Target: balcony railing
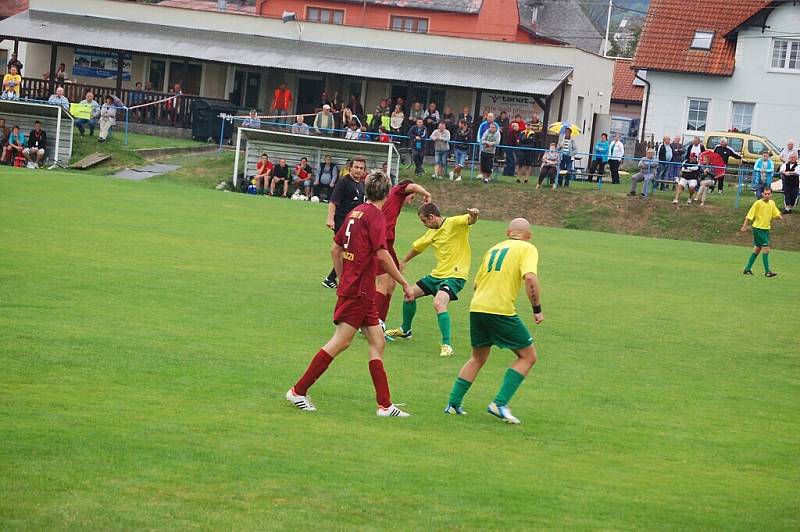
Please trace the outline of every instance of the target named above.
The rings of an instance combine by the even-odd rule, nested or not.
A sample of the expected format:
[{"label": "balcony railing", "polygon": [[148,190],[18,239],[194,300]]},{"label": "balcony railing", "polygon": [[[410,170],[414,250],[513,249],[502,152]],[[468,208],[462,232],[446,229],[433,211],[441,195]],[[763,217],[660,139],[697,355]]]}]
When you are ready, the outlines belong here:
[{"label": "balcony railing", "polygon": [[[131,110],[129,118],[130,122],[142,122],[150,124],[188,128],[192,128],[192,115],[191,110],[193,101],[199,99],[210,101],[222,102],[223,100],[184,94],[180,99],[164,102],[138,109]],[[127,106],[132,106],[164,99],[174,94],[168,93],[130,89],[123,89],[119,95],[115,88],[79,83],[63,82],[57,82],[55,86],[63,86],[66,98],[73,104],[82,101],[87,91],[92,91],[98,102],[102,103],[106,94],[114,94]],[[50,88],[50,81],[42,79],[30,78],[23,78],[21,90],[21,97],[38,100],[47,100],[53,92]]]}]

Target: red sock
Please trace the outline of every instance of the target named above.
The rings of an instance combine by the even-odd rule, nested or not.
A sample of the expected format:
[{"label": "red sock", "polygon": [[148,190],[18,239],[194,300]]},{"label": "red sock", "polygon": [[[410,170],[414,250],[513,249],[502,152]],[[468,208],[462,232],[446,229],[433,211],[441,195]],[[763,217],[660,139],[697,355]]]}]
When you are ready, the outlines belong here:
[{"label": "red sock", "polygon": [[390,293],[383,296],[383,306],[379,310],[379,316],[385,323],[387,318],[391,300],[392,295]]},{"label": "red sock", "polygon": [[298,395],[305,396],[308,390],[328,368],[333,359],[323,348],[313,358],[307,369],[294,386],[294,393]]},{"label": "red sock", "polygon": [[374,298],[374,302],[378,315],[381,320],[385,321],[385,315],[383,311],[386,296],[380,292],[376,291]]},{"label": "red sock", "polygon": [[391,406],[392,404],[390,396],[387,377],[381,360],[375,359],[369,361],[369,368],[370,372],[376,392],[376,402],[382,407],[387,408]]}]

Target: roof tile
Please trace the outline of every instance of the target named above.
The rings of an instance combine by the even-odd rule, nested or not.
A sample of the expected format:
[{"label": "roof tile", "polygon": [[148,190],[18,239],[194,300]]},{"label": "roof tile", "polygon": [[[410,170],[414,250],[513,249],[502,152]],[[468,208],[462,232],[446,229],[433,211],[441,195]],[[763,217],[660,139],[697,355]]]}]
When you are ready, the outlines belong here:
[{"label": "roof tile", "polygon": [[[661,71],[680,72],[724,76],[732,76],[735,65],[736,41],[724,38],[734,27],[769,4],[771,0],[705,0],[701,2],[687,2],[683,0],[651,0],[644,28],[633,61],[633,68]],[[696,30],[714,31],[711,50],[691,49],[691,44]]]},{"label": "roof tile", "polygon": [[628,59],[619,59],[615,60],[611,101],[624,102],[636,102],[641,103],[643,100],[644,90],[643,86],[634,85],[636,70],[631,68],[632,61]]},{"label": "roof tile", "polygon": [[29,8],[29,0],[0,0],[0,19],[12,16],[25,10]]}]

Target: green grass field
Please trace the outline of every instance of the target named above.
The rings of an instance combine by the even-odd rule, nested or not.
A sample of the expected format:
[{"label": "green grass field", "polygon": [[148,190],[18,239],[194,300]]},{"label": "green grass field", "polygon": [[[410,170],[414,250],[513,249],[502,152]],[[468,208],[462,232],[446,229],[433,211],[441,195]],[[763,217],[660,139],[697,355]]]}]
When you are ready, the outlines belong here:
[{"label": "green grass field", "polygon": [[[775,250],[771,262],[779,277],[765,280],[760,260],[751,279],[741,276],[747,248],[536,227],[546,321],[534,331],[541,360],[511,404],[524,424],[510,427],[483,413],[513,355],[496,350],[466,400],[467,418],[451,418],[440,414],[458,369],[468,355],[468,288],[453,306],[455,358],[439,359],[437,330],[429,300],[421,302],[412,341],[389,344],[385,357],[393,398],[414,415],[406,420],[376,418],[364,340],[357,339],[310,392],[320,410],[313,415],[288,408],[282,396],[330,334],[334,294],[318,284],[330,267],[324,206],[212,191],[163,181],[127,182],[87,174],[40,172],[34,180],[12,169],[0,169],[0,529],[536,529],[682,529],[797,530],[800,525],[800,354],[797,347],[796,303],[800,285],[800,253]],[[481,220],[472,230],[473,266],[484,250],[503,237],[504,223]],[[409,211],[399,224],[398,251],[402,254],[423,228]],[[406,273],[414,280],[432,268],[433,256],[428,252],[411,263]],[[399,295],[389,316],[392,326],[399,320]]]}]

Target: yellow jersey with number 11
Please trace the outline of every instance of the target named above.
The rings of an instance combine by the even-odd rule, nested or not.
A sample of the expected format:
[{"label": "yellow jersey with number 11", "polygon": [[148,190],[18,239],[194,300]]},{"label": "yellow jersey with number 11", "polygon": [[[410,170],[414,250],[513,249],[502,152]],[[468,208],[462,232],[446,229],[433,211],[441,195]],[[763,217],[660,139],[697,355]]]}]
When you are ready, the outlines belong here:
[{"label": "yellow jersey with number 11", "polygon": [[538,266],[538,249],[528,241],[508,239],[492,247],[484,256],[475,279],[475,292],[470,305],[470,311],[507,316],[517,315],[515,304],[518,293],[524,277],[527,273],[537,274]]}]

